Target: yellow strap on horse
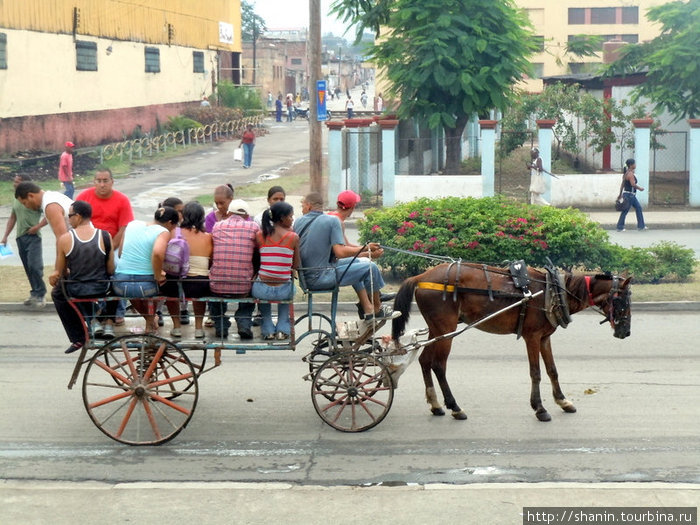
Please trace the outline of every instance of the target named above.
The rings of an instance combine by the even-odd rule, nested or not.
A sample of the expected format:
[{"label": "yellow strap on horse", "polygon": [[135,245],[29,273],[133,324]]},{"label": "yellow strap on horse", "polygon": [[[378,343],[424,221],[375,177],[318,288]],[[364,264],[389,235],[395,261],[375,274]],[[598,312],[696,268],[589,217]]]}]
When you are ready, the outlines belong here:
[{"label": "yellow strap on horse", "polygon": [[455,287],[452,285],[447,285],[439,283],[427,282],[417,282],[417,288],[426,289],[430,290],[451,292],[455,290]]}]

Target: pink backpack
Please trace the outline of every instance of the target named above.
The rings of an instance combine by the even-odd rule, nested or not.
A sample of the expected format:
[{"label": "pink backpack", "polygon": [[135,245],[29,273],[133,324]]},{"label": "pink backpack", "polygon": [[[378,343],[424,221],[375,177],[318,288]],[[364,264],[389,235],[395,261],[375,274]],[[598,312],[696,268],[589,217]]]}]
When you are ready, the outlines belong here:
[{"label": "pink backpack", "polygon": [[181,230],[178,226],[175,231],[175,237],[170,240],[167,246],[163,266],[163,270],[169,275],[178,278],[182,278],[186,276],[189,270],[189,259],[190,253],[189,246],[185,239],[181,236]]}]

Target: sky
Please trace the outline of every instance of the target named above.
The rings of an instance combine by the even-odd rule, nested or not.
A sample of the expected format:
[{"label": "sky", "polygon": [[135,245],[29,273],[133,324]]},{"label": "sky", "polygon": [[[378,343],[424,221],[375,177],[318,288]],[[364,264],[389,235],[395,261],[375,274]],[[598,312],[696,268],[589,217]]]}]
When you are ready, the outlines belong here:
[{"label": "sky", "polygon": [[[252,0],[256,13],[264,19],[269,29],[282,29],[302,27],[309,27],[309,0]],[[333,0],[320,0],[321,8],[321,26],[322,35],[331,32],[336,36],[342,36],[346,28],[344,24],[328,15]],[[345,39],[354,39],[354,31],[345,35]]]}]

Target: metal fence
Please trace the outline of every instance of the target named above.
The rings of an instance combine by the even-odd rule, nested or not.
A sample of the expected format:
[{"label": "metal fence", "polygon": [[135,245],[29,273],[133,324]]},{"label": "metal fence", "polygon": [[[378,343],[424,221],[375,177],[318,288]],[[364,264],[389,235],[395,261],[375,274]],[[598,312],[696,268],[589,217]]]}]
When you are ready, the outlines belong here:
[{"label": "metal fence", "polygon": [[100,150],[100,163],[114,158],[131,160],[167,151],[189,146],[193,144],[197,145],[218,140],[223,137],[227,138],[238,137],[249,123],[259,127],[265,118],[262,114],[219,123],[219,122],[196,128],[192,128],[182,131],[168,132],[160,135],[150,136],[104,145]]}]

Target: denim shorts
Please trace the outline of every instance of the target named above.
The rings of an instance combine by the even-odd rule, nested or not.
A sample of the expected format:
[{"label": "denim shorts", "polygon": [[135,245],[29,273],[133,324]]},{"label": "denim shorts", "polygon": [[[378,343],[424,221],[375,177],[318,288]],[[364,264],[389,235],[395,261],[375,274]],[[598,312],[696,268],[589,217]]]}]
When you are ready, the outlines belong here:
[{"label": "denim shorts", "polygon": [[131,298],[146,297],[151,297],[157,295],[159,291],[157,283],[153,278],[146,275],[120,274],[114,274],[112,284],[112,288],[114,295]]}]

